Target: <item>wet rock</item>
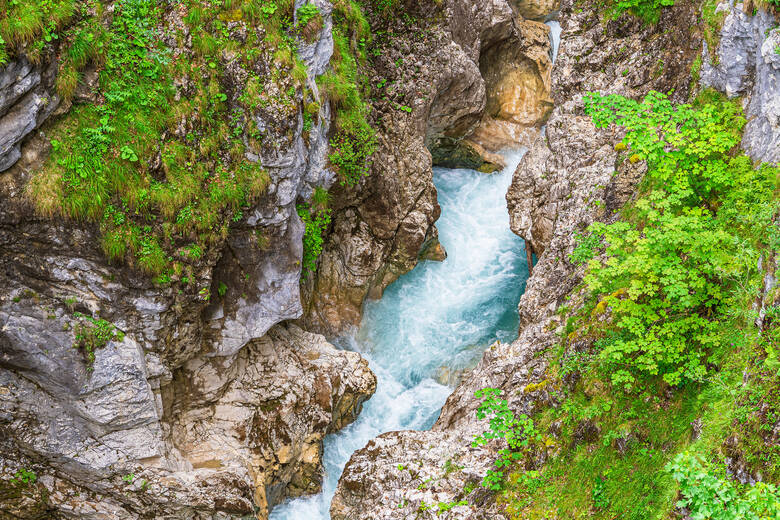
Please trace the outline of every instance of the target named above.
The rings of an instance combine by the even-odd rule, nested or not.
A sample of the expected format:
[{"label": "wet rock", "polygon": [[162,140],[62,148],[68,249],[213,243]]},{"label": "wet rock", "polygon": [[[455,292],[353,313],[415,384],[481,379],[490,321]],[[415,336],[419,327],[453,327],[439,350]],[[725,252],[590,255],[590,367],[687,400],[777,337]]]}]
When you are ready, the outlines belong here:
[{"label": "wet rock", "polygon": [[[286,497],[319,492],[322,480],[322,441],[325,435],[338,430],[355,420],[364,402],[376,389],[376,380],[365,361],[356,353],[336,350],[321,336],[305,332],[294,326],[273,328],[266,337],[251,343],[233,359],[216,358],[196,359],[186,365],[175,375],[174,392],[177,397],[171,405],[172,409],[186,409],[172,425],[172,442],[183,458],[195,468],[219,468],[246,467],[251,476],[256,505],[265,511]],[[193,407],[192,401],[201,402]]]},{"label": "wet rock", "polygon": [[527,146],[536,133],[532,131],[544,123],[552,110],[551,87],[551,69],[549,27],[542,23],[531,21],[521,21],[517,23],[518,33],[516,40],[507,40],[484,51],[480,58],[480,68],[486,83],[487,101],[485,117],[469,139],[494,152],[510,147],[517,147],[519,143]]}]

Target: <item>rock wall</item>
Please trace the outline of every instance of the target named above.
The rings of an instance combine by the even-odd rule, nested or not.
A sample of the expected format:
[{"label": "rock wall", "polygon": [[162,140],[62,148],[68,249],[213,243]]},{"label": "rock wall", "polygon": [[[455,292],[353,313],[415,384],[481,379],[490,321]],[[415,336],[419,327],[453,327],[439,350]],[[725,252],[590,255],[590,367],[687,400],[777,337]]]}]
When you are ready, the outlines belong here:
[{"label": "rock wall", "polygon": [[742,147],[755,160],[775,163],[780,162],[780,52],[780,32],[774,15],[762,9],[745,13],[751,8],[742,3],[723,2],[717,6],[717,11],[727,13],[721,30],[718,49],[708,49],[705,43],[701,73],[701,85],[715,88],[731,97],[741,96],[744,101],[747,120],[743,135]]},{"label": "rock wall", "polygon": [[[39,305],[30,300],[26,319],[0,312],[7,331],[0,381],[2,487],[12,487],[8,481],[21,467],[35,472],[47,492],[41,507],[62,518],[228,518],[257,513],[262,516],[285,496],[317,492],[321,481],[322,437],[354,420],[363,401],[373,393],[377,382],[360,355],[337,350],[321,337],[293,327],[278,326],[231,357],[194,358],[170,380],[156,386],[138,343],[128,337],[99,350],[92,372],[86,371],[67,331],[43,333],[38,324],[47,320]],[[0,512],[15,518],[29,518],[24,506],[31,490],[23,488],[17,500],[2,501]],[[44,344],[36,334],[46,334]]]},{"label": "rock wall", "polygon": [[[497,444],[472,448],[471,440],[488,426],[476,419],[475,411],[480,401],[474,397],[474,391],[488,387],[501,389],[514,413],[527,413],[552,402],[544,384],[545,350],[557,344],[559,332],[565,325],[555,311],[567,297],[574,297],[567,305],[576,305],[577,294],[571,294],[583,274],[567,260],[574,247],[574,230],[583,229],[596,219],[607,220],[633,196],[635,185],[644,173],[640,167],[620,158],[614,147],[623,137],[613,130],[597,130],[583,112],[582,94],[591,89],[637,97],[652,89],[667,91],[674,89],[677,100],[686,100],[690,83],[690,68],[702,45],[695,28],[697,13],[691,4],[665,10],[657,26],[646,26],[626,16],[616,21],[601,20],[596,7],[566,0],[561,5],[562,40],[552,79],[555,103],[544,133],[535,140],[516,171],[507,198],[513,230],[532,244],[539,257],[519,306],[520,322],[519,338],[510,343],[496,343],[487,350],[477,367],[467,374],[447,401],[431,432],[393,432],[382,435],[352,456],[340,481],[330,512],[335,520],[363,519],[362,511],[376,511],[370,518],[401,519],[417,513],[419,518],[435,518],[438,503],[468,502],[450,509],[449,518],[505,519],[493,496],[478,485],[496,457]],[[543,462],[547,454],[539,453],[525,463],[531,467]]]},{"label": "rock wall", "polygon": [[47,64],[43,66],[31,64],[25,57],[15,59],[0,69],[0,172],[7,169],[20,159],[22,141],[45,121],[57,108],[60,100],[53,88],[56,74],[56,64],[49,55]]},{"label": "rock wall", "polygon": [[[257,125],[274,146],[249,147],[248,159],[261,162],[272,178],[265,195],[197,263],[192,285],[158,285],[131,266],[109,264],[100,248],[97,225],[37,215],[27,194],[27,186],[50,152],[45,132],[71,104],[63,104],[59,113],[53,89],[58,57],[53,51],[34,67],[19,55],[0,71],[0,410],[0,516],[18,518],[234,518],[256,513],[261,517],[285,496],[316,492],[321,482],[321,438],[351,422],[375,388],[375,379],[360,355],[338,351],[322,338],[279,323],[302,315],[299,285],[303,225],[295,209],[296,202],[310,198],[314,186],[329,186],[336,176],[326,165],[329,112],[325,99],[315,124],[304,138],[301,107],[271,104],[255,115]],[[309,87],[319,98],[314,75],[323,73],[332,52],[330,3],[318,1],[324,26],[312,44],[301,43],[301,57],[309,64]],[[179,59],[189,59],[193,52],[181,9],[166,10],[159,36]],[[73,345],[81,326],[98,316],[116,328],[111,340],[94,352],[94,363]],[[242,65],[225,57],[223,82],[233,104],[248,76]],[[11,480],[22,469],[36,473],[36,483],[21,487]],[[284,77],[266,85],[271,95],[291,88],[292,78]],[[244,22],[233,22],[231,36],[245,34]],[[273,64],[273,49],[263,49],[259,59]],[[175,131],[184,135],[192,129],[184,119]],[[95,102],[88,92],[73,102]],[[211,299],[198,293],[200,288],[210,288]],[[180,94],[188,92],[189,84],[177,84]],[[258,248],[258,232],[268,241]]]}]

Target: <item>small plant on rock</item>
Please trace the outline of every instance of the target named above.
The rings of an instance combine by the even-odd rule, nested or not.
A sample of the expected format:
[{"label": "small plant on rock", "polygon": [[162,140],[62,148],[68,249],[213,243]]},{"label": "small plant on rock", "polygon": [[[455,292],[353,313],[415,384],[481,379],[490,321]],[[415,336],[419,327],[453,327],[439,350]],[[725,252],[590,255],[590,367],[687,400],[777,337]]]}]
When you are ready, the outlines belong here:
[{"label": "small plant on rock", "polygon": [[305,225],[305,230],[303,240],[303,256],[302,263],[303,271],[302,278],[306,278],[308,274],[316,272],[317,266],[317,261],[322,251],[324,240],[323,234],[327,229],[331,220],[331,211],[324,207],[314,208],[307,205],[301,204],[297,206],[297,211]]},{"label": "small plant on rock", "polygon": [[499,471],[488,470],[482,482],[483,487],[498,492],[502,486],[504,475],[503,468],[507,468],[522,458],[537,441],[541,440],[541,436],[534,426],[533,420],[524,414],[518,417],[509,409],[507,401],[500,398],[501,390],[493,388],[486,388],[476,392],[475,396],[483,399],[476,413],[478,419],[490,418],[490,429],[475,438],[472,444],[475,447],[484,445],[494,439],[505,439],[507,446],[498,451],[498,459],[494,462]]},{"label": "small plant on rock", "polygon": [[75,334],[74,347],[83,351],[87,359],[89,369],[95,361],[95,351],[100,348],[105,347],[110,341],[115,340],[122,341],[124,338],[124,333],[118,330],[114,325],[107,321],[102,319],[89,317],[77,312],[75,316],[82,321],[76,325],[74,329]]},{"label": "small plant on rock", "polygon": [[23,486],[28,486],[34,484],[37,480],[37,476],[35,472],[31,470],[25,468],[21,468],[13,475],[15,476],[11,479],[11,483],[16,485]]}]

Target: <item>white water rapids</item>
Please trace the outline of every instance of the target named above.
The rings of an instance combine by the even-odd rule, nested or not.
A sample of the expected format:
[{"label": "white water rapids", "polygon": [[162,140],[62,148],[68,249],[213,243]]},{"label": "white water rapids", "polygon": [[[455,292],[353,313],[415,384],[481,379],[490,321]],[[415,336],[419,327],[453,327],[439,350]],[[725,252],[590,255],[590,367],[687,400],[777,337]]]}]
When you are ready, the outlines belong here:
[{"label": "white water rapids", "polygon": [[511,342],[517,335],[517,305],[524,289],[528,271],[523,241],[510,231],[505,195],[522,152],[507,153],[508,166],[500,173],[489,175],[470,170],[434,169],[434,178],[442,213],[437,225],[441,242],[449,255],[444,262],[425,261],[391,285],[380,300],[366,304],[360,329],[354,336],[337,343],[342,347],[358,351],[367,359],[378,380],[377,392],[365,405],[356,422],[325,439],[324,460],[326,474],[322,493],[316,496],[289,501],[274,508],[271,520],[329,520],[329,505],[344,466],[353,452],[365,446],[369,440],[386,431],[430,428],[453,387],[446,386],[446,375],[474,366],[485,348],[498,339]]}]

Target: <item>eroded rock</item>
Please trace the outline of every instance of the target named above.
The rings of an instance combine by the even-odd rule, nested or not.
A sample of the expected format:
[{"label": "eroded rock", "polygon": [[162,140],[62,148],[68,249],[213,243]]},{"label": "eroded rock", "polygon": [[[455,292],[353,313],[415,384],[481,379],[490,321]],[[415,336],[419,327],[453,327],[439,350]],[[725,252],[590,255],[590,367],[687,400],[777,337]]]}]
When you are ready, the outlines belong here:
[{"label": "eroded rock", "polygon": [[[742,2],[732,6],[724,2],[716,8],[727,13],[721,31],[718,49],[708,49],[705,43],[701,73],[701,85],[713,87],[725,93],[730,97],[742,96],[745,100],[745,114],[748,120],[743,133],[742,147],[753,159],[773,163],[780,162],[780,55],[776,52],[780,43],[780,30],[773,15],[768,10],[759,9],[750,14],[746,13]],[[716,54],[718,63],[713,63]]]},{"label": "eroded rock", "polygon": [[21,156],[21,142],[45,121],[57,108],[60,100],[54,90],[54,80],[56,73],[56,64],[51,61],[43,65],[33,65],[22,55],[14,59],[0,69],[0,172],[5,171],[18,161]]},{"label": "eroded rock", "polygon": [[[83,354],[72,347],[72,332],[63,328],[64,309],[45,310],[45,300],[23,299],[13,307],[29,309],[27,318],[7,315],[7,301],[0,312],[2,358],[0,362],[0,411],[2,486],[15,486],[8,481],[20,467],[35,472],[49,495],[43,504],[68,518],[225,518],[257,512],[262,516],[284,497],[318,491],[322,476],[321,457],[323,436],[354,421],[364,400],[374,393],[376,380],[359,354],[337,350],[321,336],[307,333],[293,326],[279,326],[232,357],[195,358],[172,375],[172,381],[161,389],[154,365],[129,335],[96,351],[96,362],[89,368],[83,363]],[[114,504],[114,508],[90,505],[89,495],[101,496],[100,503]]]}]

